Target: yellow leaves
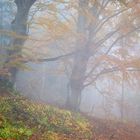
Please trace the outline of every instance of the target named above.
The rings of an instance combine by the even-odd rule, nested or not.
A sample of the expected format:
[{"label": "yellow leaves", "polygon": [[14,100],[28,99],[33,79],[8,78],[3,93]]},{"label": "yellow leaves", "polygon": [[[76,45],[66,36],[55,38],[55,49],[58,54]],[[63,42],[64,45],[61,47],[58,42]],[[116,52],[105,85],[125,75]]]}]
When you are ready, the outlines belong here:
[{"label": "yellow leaves", "polygon": [[122,32],[120,33],[126,34],[132,30],[133,28],[133,26],[129,24],[126,23],[126,24],[121,25],[120,31]]},{"label": "yellow leaves", "polygon": [[47,9],[54,12],[57,12],[57,5],[56,5],[52,3],[51,3],[47,5]]},{"label": "yellow leaves", "polygon": [[69,23],[62,21],[59,19],[57,18],[59,17],[41,17],[37,19],[37,24],[42,27],[43,31],[47,33],[46,35],[51,36],[49,37],[53,40],[55,40],[63,38],[68,34],[72,32],[72,28],[71,23]]},{"label": "yellow leaves", "polygon": [[0,76],[9,76],[9,73],[7,68],[0,68]]},{"label": "yellow leaves", "polygon": [[129,13],[124,13],[126,14],[121,14],[120,16],[120,20],[119,24],[118,24],[120,29],[120,33],[125,34],[131,31],[131,29],[132,31],[134,27],[133,26],[133,19],[131,18],[131,14]]},{"label": "yellow leaves", "polygon": [[[92,134],[89,122],[79,114],[75,114],[70,112],[70,111],[60,109],[41,103],[34,102],[27,99],[21,98],[19,97],[15,98],[14,103],[13,100],[12,98],[8,98],[8,103],[6,100],[6,103],[4,98],[0,99],[0,104],[2,107],[0,110],[0,126],[1,124],[1,119],[2,121],[1,113],[9,113],[10,115],[10,121],[12,118],[15,122],[15,118],[20,121],[24,125],[31,130],[33,130],[34,134],[40,134],[39,136],[40,140],[79,140],[83,139],[83,140],[87,139],[87,140],[91,139],[92,135]],[[17,109],[14,112],[13,109]]]},{"label": "yellow leaves", "polygon": [[28,36],[19,34],[15,32],[6,30],[1,30],[0,28],[0,34],[5,35],[11,37],[15,39],[28,40],[34,41],[38,41],[41,42],[39,41],[44,41],[44,40],[32,37],[33,36]]},{"label": "yellow leaves", "polygon": [[134,58],[130,60],[126,62],[125,61],[125,65],[128,67],[140,69],[140,58]]},{"label": "yellow leaves", "polygon": [[91,131],[89,123],[83,118],[78,114],[73,114],[69,111],[65,110],[61,110],[57,108],[52,107],[47,105],[28,102],[23,100],[22,105],[25,106],[26,110],[32,114],[32,113],[39,117],[40,118],[38,118],[41,125],[47,125],[47,130],[49,131],[45,131],[44,134],[43,138],[45,138],[51,140],[61,140],[62,138],[66,138],[69,140],[70,140],[72,136],[73,139],[84,139],[88,137],[91,137]]},{"label": "yellow leaves", "polygon": [[138,73],[140,69],[140,59],[138,56],[137,58],[135,57],[129,56],[129,57],[115,56],[107,55],[103,55],[97,59],[97,60],[99,64],[99,62],[105,65],[102,66],[105,66],[104,71],[106,75],[106,73],[109,74],[104,76],[107,76],[109,79],[109,77],[113,80],[117,82],[118,81],[119,83],[122,78],[126,81],[127,81],[130,86],[130,82],[131,80],[131,84],[134,80],[137,80],[138,78],[135,73],[137,72]]},{"label": "yellow leaves", "polygon": [[50,131],[48,131],[47,134],[46,134],[42,137],[45,138],[49,140],[59,140],[58,135],[57,133]]},{"label": "yellow leaves", "polygon": [[9,36],[13,38],[20,39],[25,39],[25,41],[28,37],[25,35],[17,34],[16,32],[5,30],[0,29],[0,34]]},{"label": "yellow leaves", "polygon": [[[109,55],[103,55],[96,60],[100,62],[101,61],[106,62],[111,66],[115,66],[119,68],[120,68],[120,70],[126,69],[129,68],[140,68],[140,58],[136,58],[130,57],[126,59],[121,59],[121,58]],[[125,53],[127,52],[123,52],[121,53]]]},{"label": "yellow leaves", "polygon": [[136,1],[131,1],[127,3],[127,5],[129,8],[133,8],[139,4],[140,2],[140,0],[134,0]]},{"label": "yellow leaves", "polygon": [[139,16],[140,12],[140,1],[138,0],[134,1],[131,1],[127,3],[127,7],[128,7],[127,11],[121,14],[120,17],[120,24],[119,22],[120,28],[122,33],[127,33],[132,30],[133,30],[135,23],[136,25],[136,20]]},{"label": "yellow leaves", "polygon": [[0,116],[0,127],[2,127],[2,124],[4,120],[4,117],[1,113]]},{"label": "yellow leaves", "polygon": [[87,123],[78,121],[77,123],[79,127],[78,126],[79,131],[80,129],[87,130],[88,130],[87,125]]},{"label": "yellow leaves", "polygon": [[114,56],[107,55],[103,55],[96,60],[100,62],[101,62],[101,61],[109,63],[111,66],[118,65],[116,66],[121,65],[121,63],[120,59]]}]

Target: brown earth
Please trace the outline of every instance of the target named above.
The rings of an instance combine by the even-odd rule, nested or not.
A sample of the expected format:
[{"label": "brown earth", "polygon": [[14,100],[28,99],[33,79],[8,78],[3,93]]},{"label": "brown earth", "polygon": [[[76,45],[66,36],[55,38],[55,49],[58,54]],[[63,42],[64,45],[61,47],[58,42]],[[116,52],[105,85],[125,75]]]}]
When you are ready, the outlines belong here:
[{"label": "brown earth", "polygon": [[138,125],[130,123],[125,123],[114,121],[109,121],[96,118],[90,118],[91,124],[92,122],[93,130],[93,140],[140,140],[140,125]]}]

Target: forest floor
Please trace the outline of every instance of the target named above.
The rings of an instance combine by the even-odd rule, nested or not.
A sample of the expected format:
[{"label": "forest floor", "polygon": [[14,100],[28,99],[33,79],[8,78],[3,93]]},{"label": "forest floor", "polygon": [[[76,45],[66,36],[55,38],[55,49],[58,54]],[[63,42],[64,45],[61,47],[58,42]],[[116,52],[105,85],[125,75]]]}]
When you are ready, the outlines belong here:
[{"label": "forest floor", "polygon": [[67,110],[61,109],[48,105],[35,102],[25,98],[18,95],[10,95],[6,94],[1,94],[0,99],[0,140],[140,140],[140,126],[128,123],[123,123],[115,121],[109,121],[93,117],[89,117],[85,115],[71,112]]},{"label": "forest floor", "polygon": [[124,123],[117,121],[107,120],[96,118],[94,117],[93,119],[93,117],[88,120],[90,120],[90,124],[93,126],[92,133],[93,131],[93,136],[94,140],[140,140],[140,125],[138,125],[131,123],[126,122]]}]

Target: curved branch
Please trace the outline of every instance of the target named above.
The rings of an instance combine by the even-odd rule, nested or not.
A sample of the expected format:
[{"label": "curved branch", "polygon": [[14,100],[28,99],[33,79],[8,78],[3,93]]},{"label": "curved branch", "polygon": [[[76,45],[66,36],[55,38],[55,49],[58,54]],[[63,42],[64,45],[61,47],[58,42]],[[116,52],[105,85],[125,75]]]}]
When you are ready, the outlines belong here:
[{"label": "curved branch", "polygon": [[[100,72],[88,83],[83,86],[86,87],[90,85],[94,82],[96,81],[94,80],[98,80],[96,79],[105,74],[108,74],[114,72],[121,71],[121,69],[117,67],[112,67],[114,68],[105,69]],[[126,71],[132,72],[136,71],[134,72],[140,72],[140,69],[136,69],[129,67],[131,68],[127,68]]]},{"label": "curved branch", "polygon": [[72,52],[70,53],[69,53],[55,57],[42,59],[38,59],[37,61],[42,62],[55,61],[66,58],[67,57],[69,57],[77,53],[78,52]]},{"label": "curved branch", "polygon": [[117,42],[123,38],[124,38],[131,34],[139,29],[140,29],[140,26],[136,27],[138,28],[135,28],[127,33],[117,38],[112,44],[107,51],[106,54],[108,54],[112,48]]},{"label": "curved branch", "polygon": [[118,12],[107,18],[100,24],[99,25],[97,28],[97,31],[96,29],[95,34],[101,29],[103,25],[111,19],[124,12],[128,10],[129,8],[125,9],[124,9]]},{"label": "curved branch", "polygon": [[22,63],[35,62],[35,61],[40,62],[45,62],[56,61],[62,59],[67,58],[76,54],[77,52],[78,54],[78,51],[74,51],[63,55],[61,55],[54,57],[48,58],[44,58],[34,59],[36,60],[23,58],[21,60]]}]

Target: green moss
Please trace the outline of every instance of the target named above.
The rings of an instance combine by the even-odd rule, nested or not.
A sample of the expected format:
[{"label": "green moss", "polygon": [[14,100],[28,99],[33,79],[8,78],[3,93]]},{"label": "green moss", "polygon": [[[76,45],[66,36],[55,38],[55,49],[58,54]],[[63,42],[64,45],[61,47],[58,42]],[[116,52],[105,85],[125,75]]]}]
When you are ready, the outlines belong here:
[{"label": "green moss", "polygon": [[3,124],[1,128],[0,126],[0,137],[3,138],[13,138],[22,140],[22,139],[26,140],[27,139],[33,134],[38,134],[38,132],[40,136],[39,140],[47,139],[47,137],[52,139],[57,137],[58,140],[63,138],[67,138],[67,140],[69,140],[76,139],[74,140],[86,139],[90,140],[92,135],[90,125],[88,121],[83,117],[79,114],[73,113],[69,111],[60,109],[50,106],[42,104],[39,104],[26,99],[22,99],[21,97],[17,96],[16,95],[14,100],[13,98],[7,100],[1,96],[0,101],[0,106],[1,106],[0,110],[0,114],[1,114],[6,118],[3,120]]},{"label": "green moss", "polygon": [[23,125],[19,125],[21,124],[17,125],[17,124],[15,125],[14,125],[8,121],[5,117],[1,115],[0,118],[0,138],[9,139],[9,138],[12,139],[20,140],[25,139],[23,140],[30,139],[28,138],[32,135],[33,131],[29,128],[28,128]]}]

